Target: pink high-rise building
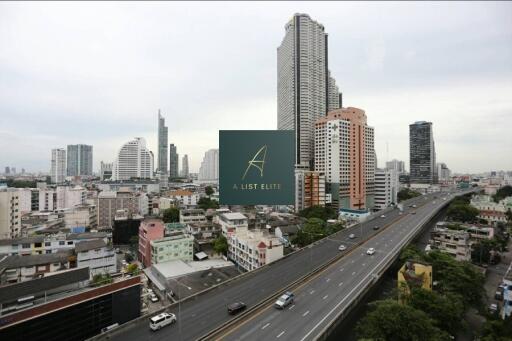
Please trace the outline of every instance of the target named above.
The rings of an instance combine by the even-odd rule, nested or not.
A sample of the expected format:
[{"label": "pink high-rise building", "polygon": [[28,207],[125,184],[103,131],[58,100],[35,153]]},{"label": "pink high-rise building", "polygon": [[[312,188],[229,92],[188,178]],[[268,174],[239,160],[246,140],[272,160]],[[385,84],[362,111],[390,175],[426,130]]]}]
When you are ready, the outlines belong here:
[{"label": "pink high-rise building", "polygon": [[163,238],[165,231],[165,227],[163,221],[159,219],[147,219],[142,221],[139,228],[139,239],[138,258],[141,263],[146,267],[151,266],[151,247],[150,242],[153,240]]}]

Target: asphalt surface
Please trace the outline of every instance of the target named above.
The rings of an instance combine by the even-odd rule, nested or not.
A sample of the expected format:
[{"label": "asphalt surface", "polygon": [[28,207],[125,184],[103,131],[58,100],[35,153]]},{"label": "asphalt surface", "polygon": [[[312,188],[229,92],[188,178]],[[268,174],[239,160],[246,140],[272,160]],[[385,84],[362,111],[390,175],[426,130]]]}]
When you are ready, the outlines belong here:
[{"label": "asphalt surface", "polygon": [[[280,339],[299,340],[306,335],[305,331],[316,331],[321,325],[316,325],[325,317],[324,324],[329,318],[328,312],[340,302],[343,307],[343,299],[350,296],[351,292],[358,284],[367,280],[367,274],[381,261],[383,256],[404,237],[409,226],[413,226],[435,208],[433,203],[428,203],[434,195],[439,196],[436,206],[441,204],[442,193],[414,198],[410,203],[418,204],[418,209],[410,209],[405,206],[403,215],[399,215],[398,208],[386,214],[386,217],[351,227],[323,240],[312,247],[301,250],[285,258],[218,287],[168,310],[176,314],[178,320],[176,324],[154,332],[149,329],[149,318],[129,323],[108,336],[113,340],[195,340],[234,317],[227,314],[227,305],[239,300],[245,302],[249,308],[255,305],[339,254],[338,248],[341,243],[347,246],[347,257],[343,257],[339,266],[326,271],[330,271],[297,291],[296,305],[292,310],[278,311],[268,308],[264,314],[258,314],[245,324],[238,323],[239,328],[226,337],[232,339]],[[377,234],[377,236],[354,251],[353,244]],[[366,256],[365,247],[375,247],[377,251],[374,256]],[[417,215],[408,215],[408,210],[417,210]],[[357,238],[349,241],[348,236],[353,232]],[[273,322],[264,328],[267,320]],[[379,226],[380,230],[374,230],[373,226]]]}]

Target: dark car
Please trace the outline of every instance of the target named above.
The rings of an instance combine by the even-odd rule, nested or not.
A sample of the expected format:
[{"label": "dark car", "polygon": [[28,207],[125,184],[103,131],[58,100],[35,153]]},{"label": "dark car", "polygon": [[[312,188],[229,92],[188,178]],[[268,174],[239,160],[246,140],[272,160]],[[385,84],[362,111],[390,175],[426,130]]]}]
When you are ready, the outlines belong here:
[{"label": "dark car", "polygon": [[378,230],[379,228],[379,226],[375,226],[374,225],[373,230]]},{"label": "dark car", "polygon": [[242,302],[236,302],[229,305],[228,306],[228,313],[232,315],[234,315],[238,313],[246,308],[246,304]]}]

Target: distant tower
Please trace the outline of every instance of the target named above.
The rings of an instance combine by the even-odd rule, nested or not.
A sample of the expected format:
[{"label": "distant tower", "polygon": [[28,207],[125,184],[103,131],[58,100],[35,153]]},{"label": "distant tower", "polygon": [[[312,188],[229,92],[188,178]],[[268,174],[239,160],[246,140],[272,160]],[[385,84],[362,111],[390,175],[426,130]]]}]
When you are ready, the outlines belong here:
[{"label": "distant tower", "polygon": [[169,176],[171,179],[180,177],[179,176],[179,156],[177,152],[177,148],[175,144],[170,144],[169,147],[169,157],[170,155],[169,164]]},{"label": "distant tower", "polygon": [[52,149],[51,168],[51,182],[59,184],[65,182],[66,170],[66,150],[62,149]]},{"label": "distant tower", "polygon": [[128,180],[131,178],[153,178],[153,174],[154,160],[153,153],[146,148],[146,143],[145,138],[137,137],[134,139],[124,144],[119,151],[113,166],[112,175],[112,180]]},{"label": "distant tower", "polygon": [[189,155],[185,154],[182,159],[182,171],[181,176],[187,178],[188,178],[189,174],[189,167],[188,156]]},{"label": "distant tower", "polygon": [[158,165],[157,170],[164,174],[167,174],[168,170],[167,158],[168,148],[168,127],[165,126],[165,119],[161,116],[159,108],[158,115]]},{"label": "distant tower", "polygon": [[75,145],[67,145],[67,176],[79,176],[83,175],[92,176],[93,152],[93,147],[90,145],[79,144]]},{"label": "distant tower", "polygon": [[198,179],[200,181],[218,181],[219,177],[219,149],[209,149],[205,154],[199,170]]},{"label": "distant tower", "polygon": [[434,184],[437,183],[437,177],[435,147],[433,136],[432,122],[418,121],[410,125],[410,183]]}]

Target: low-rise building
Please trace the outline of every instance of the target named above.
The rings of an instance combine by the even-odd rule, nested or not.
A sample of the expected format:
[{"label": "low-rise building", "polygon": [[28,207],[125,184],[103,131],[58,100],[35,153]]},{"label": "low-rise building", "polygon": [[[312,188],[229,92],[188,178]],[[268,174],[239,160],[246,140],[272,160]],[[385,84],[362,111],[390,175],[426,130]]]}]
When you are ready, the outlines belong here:
[{"label": "low-rise building", "polygon": [[207,220],[205,215],[205,211],[202,209],[184,209],[180,210],[179,218],[179,222],[184,224],[193,223],[197,223],[206,222]]},{"label": "low-rise building", "polygon": [[67,269],[70,267],[69,257],[69,253],[65,252],[59,252],[59,253],[35,255],[28,255],[24,256],[16,255],[4,257],[0,262],[0,285],[22,282],[42,277],[46,274]]},{"label": "low-rise building", "polygon": [[253,270],[277,260],[283,257],[284,253],[283,245],[277,237],[268,233],[267,231],[259,230],[250,230],[246,227],[238,227],[235,231],[229,234],[227,238],[228,244],[228,258],[232,260],[242,268],[247,271]]},{"label": "low-rise building", "polygon": [[235,233],[239,228],[244,229],[248,228],[248,218],[244,214],[237,212],[230,212],[228,213],[221,213],[215,217],[215,222],[221,226],[222,234],[227,237],[231,234]]},{"label": "low-rise building", "polygon": [[97,226],[97,221],[96,206],[84,204],[62,211],[63,215],[64,227],[72,230],[73,228],[80,227],[95,229]]},{"label": "low-rise building", "polygon": [[378,210],[382,210],[392,205],[398,203],[398,198],[397,198],[399,186],[399,178],[398,173],[394,170],[389,170],[377,169],[375,173],[375,203],[374,209]]},{"label": "low-rise building", "polygon": [[431,232],[431,247],[453,256],[457,261],[467,261],[471,260],[471,245],[469,233],[463,230],[452,230],[452,229],[436,227]]},{"label": "low-rise building", "polygon": [[196,206],[200,198],[200,194],[185,190],[181,190],[171,191],[170,191],[167,196],[171,199],[175,200],[179,203],[181,207],[185,207]]},{"label": "low-rise building", "polygon": [[83,241],[76,243],[75,248],[77,267],[89,267],[89,269],[91,279],[94,275],[112,273],[116,272],[116,259],[114,250],[106,244],[104,240],[96,239],[97,240]]},{"label": "low-rise building", "polygon": [[508,210],[512,210],[512,197],[508,197],[504,199],[497,203],[493,200],[491,196],[487,195],[474,195],[471,200],[470,204],[474,207],[478,209],[479,213],[478,218],[487,220],[490,224],[494,224],[500,222],[505,224],[507,220],[506,213]]},{"label": "low-rise building", "polygon": [[163,238],[165,231],[165,227],[163,221],[159,219],[146,219],[140,224],[139,231],[139,236],[138,257],[139,261],[146,267],[151,266],[151,262],[152,258],[151,253],[151,241]]},{"label": "low-rise building", "polygon": [[162,238],[153,240],[150,241],[151,249],[151,260],[152,264],[156,264],[175,260],[192,261],[193,259],[193,249],[194,237],[188,234],[177,231],[169,234]]}]

